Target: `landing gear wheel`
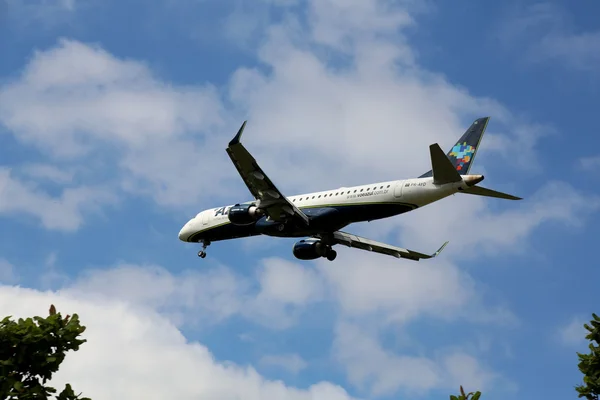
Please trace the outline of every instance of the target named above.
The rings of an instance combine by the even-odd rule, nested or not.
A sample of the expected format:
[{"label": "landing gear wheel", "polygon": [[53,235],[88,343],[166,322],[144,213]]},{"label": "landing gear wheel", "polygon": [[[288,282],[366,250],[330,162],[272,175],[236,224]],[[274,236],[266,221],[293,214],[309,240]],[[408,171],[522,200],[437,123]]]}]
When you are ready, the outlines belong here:
[{"label": "landing gear wheel", "polygon": [[202,243],[202,251],[201,249],[198,253],[198,256],[201,258],[205,258],[206,256],[206,250],[208,246],[209,246],[211,242],[207,240],[203,240]]},{"label": "landing gear wheel", "polygon": [[337,252],[335,250],[332,250],[328,251],[326,258],[330,261],[334,261],[337,256]]}]

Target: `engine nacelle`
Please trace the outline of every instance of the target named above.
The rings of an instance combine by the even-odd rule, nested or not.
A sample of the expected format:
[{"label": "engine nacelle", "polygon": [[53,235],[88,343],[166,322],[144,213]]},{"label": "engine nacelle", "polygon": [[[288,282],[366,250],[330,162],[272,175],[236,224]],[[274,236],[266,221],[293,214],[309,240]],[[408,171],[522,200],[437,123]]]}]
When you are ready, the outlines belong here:
[{"label": "engine nacelle", "polygon": [[228,219],[232,224],[242,226],[246,225],[250,225],[256,222],[263,214],[254,204],[247,204],[243,205],[237,204],[230,208],[228,215]]},{"label": "engine nacelle", "polygon": [[312,239],[305,240],[301,240],[295,243],[293,249],[293,255],[297,258],[301,260],[313,260],[327,255],[327,247],[320,240]]}]

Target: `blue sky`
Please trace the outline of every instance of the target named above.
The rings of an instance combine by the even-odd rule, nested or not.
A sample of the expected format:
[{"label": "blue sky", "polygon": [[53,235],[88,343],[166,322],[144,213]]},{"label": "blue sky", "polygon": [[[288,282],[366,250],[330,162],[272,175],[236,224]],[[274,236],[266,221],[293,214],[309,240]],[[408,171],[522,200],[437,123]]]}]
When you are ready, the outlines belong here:
[{"label": "blue sky", "polygon": [[[555,399],[574,398],[573,386],[581,381],[575,352],[585,350],[583,324],[598,308],[595,239],[598,235],[600,145],[594,116],[600,101],[600,46],[599,5],[596,1],[499,2],[263,0],[253,2],[133,1],[62,0],[21,2],[8,0],[0,5],[0,307],[1,315],[43,315],[51,302],[65,313],[78,312],[87,328],[88,343],[69,357],[56,378],[57,384],[68,381],[93,399],[135,398],[432,399],[455,392],[459,385],[483,391],[486,400],[514,397]],[[458,195],[401,217],[348,227],[347,231],[426,252],[449,239],[451,244],[438,259],[416,263],[340,248],[336,261],[299,262],[291,254],[292,239],[256,238],[212,244],[204,261],[196,257],[197,247],[177,241],[178,228],[200,210],[251,199],[223,148],[246,118],[245,143],[281,190],[289,194],[415,176],[429,170],[428,144],[451,145],[477,116],[492,117],[473,170],[486,174],[485,186],[526,197],[520,203]]]}]

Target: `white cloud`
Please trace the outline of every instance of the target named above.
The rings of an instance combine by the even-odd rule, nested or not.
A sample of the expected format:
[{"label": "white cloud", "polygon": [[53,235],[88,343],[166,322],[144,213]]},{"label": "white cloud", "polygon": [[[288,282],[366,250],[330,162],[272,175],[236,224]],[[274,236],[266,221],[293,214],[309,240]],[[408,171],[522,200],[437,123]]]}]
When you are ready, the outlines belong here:
[{"label": "white cloud", "polygon": [[257,294],[246,303],[244,313],[249,317],[271,328],[284,329],[296,324],[306,306],[325,300],[326,287],[322,277],[318,272],[310,268],[310,266],[277,258],[269,258],[262,260],[257,273],[257,278],[260,288]]},{"label": "white cloud", "polygon": [[167,399],[195,399],[199,398],[248,399],[341,400],[350,398],[343,388],[327,382],[320,382],[303,389],[289,387],[279,381],[269,381],[258,374],[255,369],[217,361],[205,346],[197,342],[188,342],[171,322],[152,311],[134,308],[116,299],[93,300],[84,294],[80,296],[69,293],[44,292],[0,285],[0,313],[18,318],[36,315],[46,315],[49,305],[54,304],[63,315],[77,313],[87,329],[83,337],[88,340],[78,352],[69,354],[51,383],[60,388],[68,381],[76,390],[97,400],[120,398]]},{"label": "white cloud", "polygon": [[[309,20],[312,28],[312,36],[316,42],[353,53],[360,44],[372,43],[376,36],[385,34],[394,35],[400,29],[413,24],[413,19],[404,7],[398,7],[391,2],[351,0],[344,1],[334,0],[322,0],[320,1],[309,1],[310,7],[310,16]],[[393,55],[395,48],[387,48]],[[396,49],[403,47],[397,44]],[[410,57],[410,49],[406,55]]]},{"label": "white cloud", "polygon": [[579,162],[579,167],[587,171],[597,173],[600,168],[600,156],[591,156],[589,157],[585,157],[580,159]]},{"label": "white cloud", "polygon": [[447,377],[446,376],[448,388],[455,388],[457,384],[467,388],[472,388],[477,391],[484,391],[489,387],[492,382],[501,377],[483,367],[475,357],[461,352],[451,352],[442,357],[442,363],[443,367],[446,371]]},{"label": "white cloud", "polygon": [[50,268],[55,266],[57,259],[57,253],[55,252],[51,252],[47,257],[45,262],[46,266],[46,267],[50,267]]},{"label": "white cloud", "polygon": [[410,397],[423,394],[430,390],[438,388],[449,389],[454,389],[460,385],[485,391],[496,377],[483,366],[473,357],[465,353],[454,351],[442,353],[433,358],[421,355],[397,355],[390,351],[382,348],[375,337],[354,325],[346,323],[340,323],[336,330],[336,337],[334,341],[334,355],[345,367],[350,382],[367,391],[373,396],[391,395],[401,389]]},{"label": "white cloud", "polygon": [[0,19],[4,20],[12,26],[23,30],[30,29],[34,25],[36,29],[47,28],[53,28],[66,21],[74,15],[77,8],[77,0],[30,0],[26,1],[20,0],[3,0],[0,4]]},{"label": "white cloud", "polygon": [[297,354],[282,354],[278,355],[266,355],[262,357],[259,361],[261,365],[272,367],[280,367],[291,372],[291,373],[296,374],[308,366],[307,362],[301,357]]},{"label": "white cloud", "polygon": [[[161,204],[194,204],[201,194],[209,195],[189,182],[196,182],[198,176],[208,176],[220,180],[236,172],[230,168],[219,168],[219,164],[229,162],[223,157],[215,157],[214,147],[222,148],[222,143],[213,144],[212,133],[215,127],[222,125],[221,106],[214,87],[175,87],[157,80],[142,62],[118,59],[97,46],[61,39],[55,48],[36,52],[18,80],[6,84],[0,88],[0,120],[22,143],[37,147],[44,154],[52,158],[75,163],[79,166],[95,164],[102,170],[94,178],[112,176],[116,166],[125,174],[119,180],[122,188],[151,195]],[[192,133],[199,132],[204,134],[205,143],[202,147]]]},{"label": "white cloud", "polygon": [[[234,274],[227,268],[219,266],[206,272],[186,271],[175,276],[159,266],[122,264],[110,269],[85,270],[79,277],[65,282],[57,292],[44,292],[0,286],[0,313],[9,314],[33,313],[52,302],[64,313],[78,312],[90,329],[86,335],[92,344],[83,347],[90,349],[61,369],[61,375],[76,385],[77,389],[102,399],[103,389],[94,383],[100,379],[98,374],[122,374],[135,368],[137,372],[134,378],[151,379],[163,370],[153,372],[154,364],[166,363],[171,375],[178,375],[190,368],[200,368],[200,374],[219,375],[210,364],[206,367],[207,350],[196,343],[187,343],[175,327],[216,323],[237,314],[274,328],[289,327],[295,320],[294,309],[299,312],[308,304],[326,299],[323,292],[334,290],[337,283],[322,275],[323,269],[313,270],[281,260],[269,259],[261,264],[257,277],[258,289],[248,279]],[[469,356],[457,351],[432,358],[389,355],[377,342],[354,325],[342,324],[337,331],[334,346],[335,357],[348,372],[351,383],[360,387],[365,379],[374,379],[371,392],[378,396],[401,389],[424,392],[459,380],[477,385],[488,384],[490,374]],[[394,274],[384,268],[370,271],[369,281],[379,286],[383,294],[365,292],[353,275],[355,266],[348,263],[350,290],[356,290],[353,296],[368,304],[359,310],[368,319],[378,307],[394,317],[399,313],[405,320],[420,313],[429,313],[440,318],[452,318],[467,299],[473,299],[472,289],[463,283],[461,296],[451,278],[444,282],[424,273],[427,280],[419,282],[414,274]],[[266,354],[259,362],[264,366],[278,366],[296,374],[309,366],[298,354]],[[137,394],[135,381],[126,380],[112,389],[112,395]],[[99,365],[97,374],[78,374],[77,369],[92,358]],[[182,399],[208,389],[201,383],[197,388],[194,384],[180,387]],[[166,358],[146,364],[144,356],[151,349]],[[402,295],[397,299],[381,283],[386,281]],[[175,370],[169,359],[187,352]],[[126,345],[128,350],[116,357],[110,349]],[[108,372],[102,366],[114,357],[114,371]],[[348,308],[348,299],[334,296],[333,300]],[[457,360],[464,366],[461,373],[454,370]],[[425,299],[433,293],[442,291],[431,300]],[[377,322],[371,326],[376,332],[381,326]],[[228,392],[220,386],[214,388],[210,390]],[[442,304],[457,298],[455,305]],[[161,388],[153,398],[161,398]],[[435,303],[440,310],[432,312]],[[243,340],[256,340],[244,335]],[[417,287],[407,292],[411,285]],[[269,321],[282,319],[286,322]]]},{"label": "white cloud", "polygon": [[581,71],[596,72],[600,63],[600,31],[586,31],[582,32],[574,27],[570,20],[568,11],[555,4],[548,2],[542,2],[513,10],[509,14],[498,32],[499,37],[504,44],[510,46],[521,46],[525,45],[524,52],[521,58],[531,62],[553,62],[557,61],[570,68]]},{"label": "white cloud", "polygon": [[324,289],[321,281],[316,272],[298,263],[295,263],[280,259],[271,258],[264,260],[264,267],[260,273],[259,279],[262,289],[259,296],[263,296],[267,299],[293,304],[302,305],[312,302],[321,300],[324,293]]},{"label": "white cloud", "polygon": [[581,345],[581,344],[585,343],[585,338],[589,332],[584,328],[584,323],[590,322],[581,317],[573,317],[569,323],[559,328],[558,334],[558,338],[564,345],[571,346]]},{"label": "white cloud", "polygon": [[69,170],[62,169],[50,164],[41,164],[27,164],[19,168],[19,172],[39,180],[46,180],[60,184],[65,184],[72,183],[74,176],[74,172]]},{"label": "white cloud", "polygon": [[38,217],[46,228],[68,231],[75,231],[83,222],[83,212],[95,212],[100,211],[102,206],[115,203],[117,199],[110,191],[102,187],[91,187],[83,186],[64,189],[59,197],[52,197],[38,188],[36,182],[32,181],[26,182],[13,178],[10,169],[0,167],[0,214],[25,214]]},{"label": "white cloud", "polygon": [[336,297],[345,313],[351,316],[362,316],[380,312],[390,321],[405,322],[419,315],[428,314],[440,318],[447,318],[458,313],[474,296],[474,283],[471,278],[452,265],[437,260],[417,265],[402,262],[394,258],[382,256],[353,249],[340,249],[338,256],[339,262],[321,264],[321,272],[327,279],[331,286],[332,294]]},{"label": "white cloud", "polygon": [[[390,323],[406,322],[425,314],[439,319],[474,318],[470,313],[483,312],[474,284],[468,275],[461,273],[454,267],[440,262],[420,265],[419,269],[398,265],[398,260],[385,258],[378,260],[367,258],[373,254],[358,253],[340,255],[341,263],[324,263],[314,270],[310,267],[277,259],[267,259],[260,263],[256,277],[256,286],[251,280],[233,273],[226,267],[218,266],[205,272],[187,271],[175,275],[158,266],[121,264],[114,268],[87,270],[64,286],[59,293],[72,298],[84,298],[93,304],[118,303],[133,313],[140,314],[160,312],[164,319],[177,326],[189,325],[202,327],[238,315],[271,328],[288,328],[296,322],[307,305],[332,300],[341,307],[343,319],[367,322],[373,332],[378,332]],[[491,382],[490,373],[471,357],[458,350],[430,358],[394,355],[380,347],[375,336],[369,336],[357,326],[345,323],[338,327],[334,344],[335,358],[347,371],[351,384],[359,386],[372,385],[371,392],[375,395],[392,393],[399,389],[423,392],[436,388],[456,385],[456,381],[471,382],[478,387]],[[279,366],[296,373],[309,365],[299,356],[284,354],[268,354],[260,361],[263,366]],[[408,370],[408,376],[389,371]],[[455,371],[458,358],[463,372]],[[359,263],[354,257],[358,256],[365,262]],[[349,332],[359,337],[348,337]]]},{"label": "white cloud", "polygon": [[233,316],[238,315],[271,328],[284,329],[296,324],[300,315],[307,305],[324,300],[325,285],[318,273],[299,264],[275,258],[263,260],[258,264],[256,281],[233,272],[230,268],[217,264],[204,272],[186,270],[176,276],[158,265],[143,265],[121,264],[109,269],[93,269],[84,271],[79,277],[69,282],[64,291],[99,299],[120,299],[137,307],[154,309],[167,314],[173,323],[204,326],[221,322]]},{"label": "white cloud", "polygon": [[4,258],[0,258],[0,284],[9,284],[14,283],[17,279],[17,275],[14,266]]},{"label": "white cloud", "polygon": [[158,310],[166,314],[176,324],[216,323],[242,311],[244,302],[249,299],[249,282],[234,273],[228,268],[217,265],[205,272],[185,271],[180,275],[173,275],[161,266],[121,264],[111,269],[95,269],[85,271],[64,290],[77,296],[85,295],[98,301],[109,299],[118,299],[134,306],[144,309]]},{"label": "white cloud", "polygon": [[496,310],[482,304],[482,298],[477,293],[477,287],[469,275],[440,260],[423,263],[416,268],[414,264],[399,264],[398,260],[352,249],[344,249],[338,257],[339,262],[333,263],[326,261],[317,264],[317,269],[312,269],[310,264],[302,264],[274,258],[262,260],[257,265],[256,281],[235,273],[225,266],[217,265],[203,272],[188,270],[174,276],[161,266],[121,264],[109,269],[94,269],[85,271],[77,278],[71,280],[63,290],[99,299],[120,299],[138,307],[157,309],[168,314],[174,323],[198,324],[217,323],[236,315],[240,316],[274,329],[284,329],[295,325],[308,306],[319,303],[333,301],[347,317],[376,318],[378,329],[391,323],[408,322],[424,314],[440,319],[453,320],[460,318],[483,322],[510,323],[514,317],[507,309]]},{"label": "white cloud", "polygon": [[[57,47],[43,52],[37,51],[17,82],[5,86],[0,97],[1,116],[6,126],[18,133],[18,138],[56,156],[73,156],[91,151],[92,144],[83,144],[84,138],[106,141],[115,140],[133,146],[142,144],[151,138],[156,139],[179,135],[191,124],[195,125],[213,111],[216,102],[210,100],[211,93],[175,91],[154,80],[150,71],[142,63],[117,59],[99,47],[84,44],[71,40],[61,39]],[[191,110],[191,104],[195,104],[197,109]]]},{"label": "white cloud", "polygon": [[600,31],[595,32],[587,32],[579,34],[566,33],[560,34],[552,34],[544,37],[540,45],[544,56],[550,60],[559,60],[576,69],[595,72],[600,64]]}]

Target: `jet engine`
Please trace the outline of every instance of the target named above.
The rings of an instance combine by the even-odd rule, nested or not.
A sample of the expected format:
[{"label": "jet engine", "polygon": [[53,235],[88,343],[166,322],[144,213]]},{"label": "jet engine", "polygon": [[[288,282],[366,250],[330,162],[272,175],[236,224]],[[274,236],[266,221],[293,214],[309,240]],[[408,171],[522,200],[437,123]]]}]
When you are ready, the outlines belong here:
[{"label": "jet engine", "polygon": [[242,226],[246,225],[250,225],[256,222],[264,213],[253,204],[245,204],[243,205],[237,204],[232,206],[228,213],[228,217],[229,221],[233,224]]},{"label": "jet engine", "polygon": [[336,258],[337,254],[331,247],[326,245],[317,239],[307,239],[305,240],[301,240],[295,243],[293,249],[293,255],[297,258],[301,260],[313,260],[321,257],[325,257],[329,260],[332,261]]}]

